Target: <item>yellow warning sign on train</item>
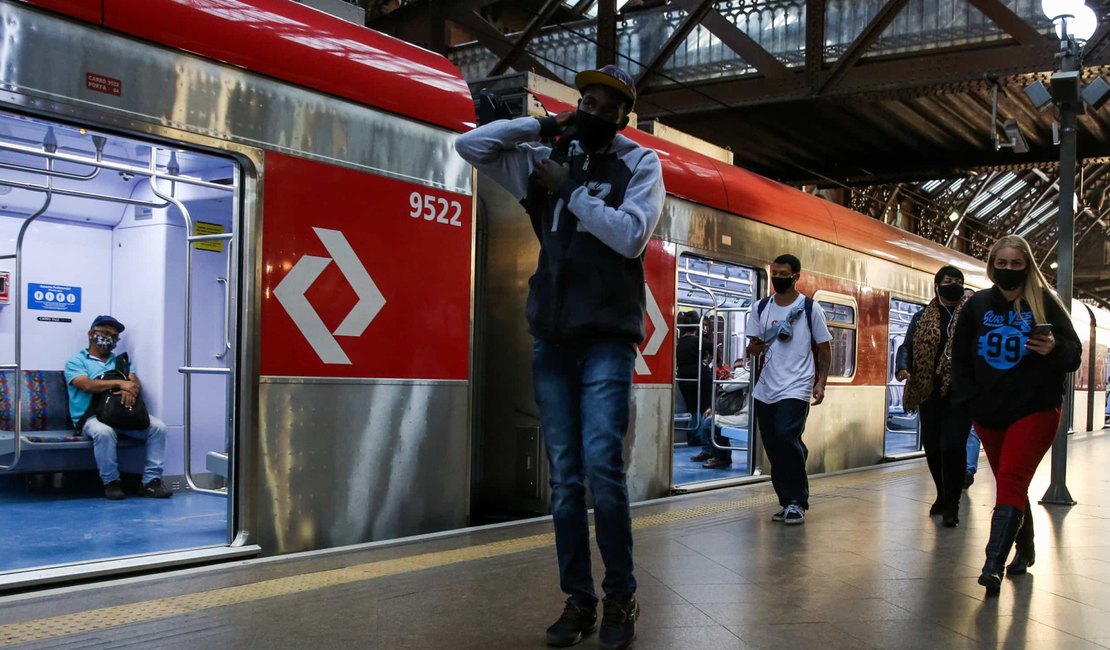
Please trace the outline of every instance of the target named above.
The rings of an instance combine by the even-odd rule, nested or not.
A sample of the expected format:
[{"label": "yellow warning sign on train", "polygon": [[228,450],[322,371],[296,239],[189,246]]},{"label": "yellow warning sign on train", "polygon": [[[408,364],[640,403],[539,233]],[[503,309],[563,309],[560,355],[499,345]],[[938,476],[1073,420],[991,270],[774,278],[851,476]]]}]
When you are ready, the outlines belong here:
[{"label": "yellow warning sign on train", "polygon": [[[202,235],[223,234],[225,231],[223,225],[198,221],[194,223],[194,235]],[[199,250],[207,250],[222,253],[224,244],[223,240],[216,240],[214,241],[203,241],[194,243],[194,247]]]}]

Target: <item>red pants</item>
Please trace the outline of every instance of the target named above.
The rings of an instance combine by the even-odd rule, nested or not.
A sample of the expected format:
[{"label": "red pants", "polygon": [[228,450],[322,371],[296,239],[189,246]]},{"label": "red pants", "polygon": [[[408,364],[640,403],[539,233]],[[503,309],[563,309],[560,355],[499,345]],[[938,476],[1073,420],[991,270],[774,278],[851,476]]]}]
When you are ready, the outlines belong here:
[{"label": "red pants", "polygon": [[1051,410],[1036,412],[1014,422],[1004,429],[989,428],[975,422],[974,426],[987,456],[991,468],[996,478],[996,506],[1010,505],[1022,510],[1026,508],[1028,487],[1040,461],[1051,447],[1057,433],[1062,410],[1058,407]]}]

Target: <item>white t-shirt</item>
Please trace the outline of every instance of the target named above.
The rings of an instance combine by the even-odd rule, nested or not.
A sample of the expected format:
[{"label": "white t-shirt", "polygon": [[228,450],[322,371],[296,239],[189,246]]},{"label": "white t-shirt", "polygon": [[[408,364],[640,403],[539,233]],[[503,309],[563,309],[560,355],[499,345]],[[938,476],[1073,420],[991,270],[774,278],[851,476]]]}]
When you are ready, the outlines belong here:
[{"label": "white t-shirt", "polygon": [[[767,404],[787,399],[800,399],[808,402],[812,396],[815,367],[811,343],[810,328],[804,308],[805,296],[800,294],[790,306],[779,306],[772,297],[762,314],[758,314],[759,301],[753,304],[746,326],[746,336],[763,339],[766,331],[786,319],[795,307],[801,312],[792,323],[793,335],[788,341],[775,339],[764,354],[764,365],[753,394],[756,399]],[[812,341],[819,344],[831,341],[832,336],[827,326],[825,315],[819,304],[814,302],[812,309],[812,318],[814,329]]]}]

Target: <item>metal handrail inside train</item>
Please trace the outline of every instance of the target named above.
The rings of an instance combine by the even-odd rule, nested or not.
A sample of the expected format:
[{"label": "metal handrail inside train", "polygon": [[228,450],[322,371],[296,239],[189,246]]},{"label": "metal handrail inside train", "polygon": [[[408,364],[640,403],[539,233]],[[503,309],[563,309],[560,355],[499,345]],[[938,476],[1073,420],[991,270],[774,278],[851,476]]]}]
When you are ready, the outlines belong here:
[{"label": "metal handrail inside train", "polygon": [[[181,200],[175,196],[175,170],[168,168],[169,174],[163,175],[157,171],[158,148],[152,146],[149,171],[151,191],[158,197],[174,205],[180,213],[184,222],[186,235],[183,364],[177,371],[183,375],[183,424],[184,474],[187,483],[192,490],[202,493],[226,497],[228,493],[227,489],[212,489],[199,487],[192,474],[191,406],[192,376],[196,374],[221,375],[232,376],[231,367],[193,367],[191,359],[191,325],[192,247],[194,243],[210,241],[228,241],[228,264],[229,268],[234,245],[235,229],[228,233],[203,235],[193,235],[193,223],[189,210]],[[169,195],[158,189],[158,180],[171,180],[171,189]],[[230,315],[225,313],[225,342],[228,337],[226,322]],[[222,189],[233,191],[232,187],[220,185]],[[175,158],[171,158],[171,165],[176,166]],[[230,456],[229,448],[229,467],[231,467]]]},{"label": "metal handrail inside train", "polygon": [[[718,366],[717,345],[716,343],[719,331],[719,323],[716,317],[717,312],[741,312],[744,308],[724,308],[724,300],[718,299],[716,290],[711,287],[700,284],[687,275],[687,281],[694,287],[703,291],[709,295],[714,307],[707,312],[713,315],[712,366],[715,370]],[[708,439],[714,448],[725,450],[749,451],[749,446],[727,446],[718,444],[715,437],[711,431]],[[717,394],[716,387],[720,384],[728,382],[717,381],[715,375],[711,382],[714,388],[711,392],[711,408],[715,414],[717,411]],[[749,418],[748,436],[750,446],[753,437],[752,420]],[[699,372],[698,384],[700,401],[700,385],[701,379]],[[699,340],[699,358],[701,353],[701,344]],[[732,294],[726,289],[723,293]],[[747,398],[750,403],[750,393]]]},{"label": "metal handrail inside train", "polygon": [[[51,187],[53,183],[53,177],[48,175],[46,195],[42,206],[22,223],[17,237],[12,288],[12,294],[15,305],[14,316],[14,363],[0,366],[0,369],[13,371],[15,414],[13,429],[13,458],[10,465],[0,465],[0,470],[12,470],[17,466],[21,458],[22,418],[22,390],[23,386],[21,338],[22,332],[21,286],[22,282],[22,264],[23,260],[22,249],[25,236],[30,225],[47,211],[53,197]],[[47,169],[53,168],[53,160],[47,158]]]}]

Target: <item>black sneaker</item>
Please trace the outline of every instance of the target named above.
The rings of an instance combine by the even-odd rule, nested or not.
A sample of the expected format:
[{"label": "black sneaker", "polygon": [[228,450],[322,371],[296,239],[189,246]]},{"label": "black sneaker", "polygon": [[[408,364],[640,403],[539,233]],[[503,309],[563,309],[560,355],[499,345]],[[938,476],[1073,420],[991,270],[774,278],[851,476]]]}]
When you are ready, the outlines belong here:
[{"label": "black sneaker", "polygon": [[635,635],[635,624],[640,612],[637,602],[633,594],[612,594],[606,596],[603,601],[603,615],[598,637],[599,647],[608,650],[616,650],[627,648],[631,643]]},{"label": "black sneaker", "polygon": [[122,486],[121,481],[117,479],[105,484],[105,497],[110,500],[123,500],[125,496]]},{"label": "black sneaker", "polygon": [[156,478],[141,486],[140,495],[144,497],[162,499],[171,497],[174,493],[158,478]]},{"label": "black sneaker", "polygon": [[546,630],[546,643],[551,646],[560,647],[566,647],[574,645],[582,641],[584,637],[596,630],[596,604],[583,604],[572,597],[566,600],[564,611],[558,620]]}]

